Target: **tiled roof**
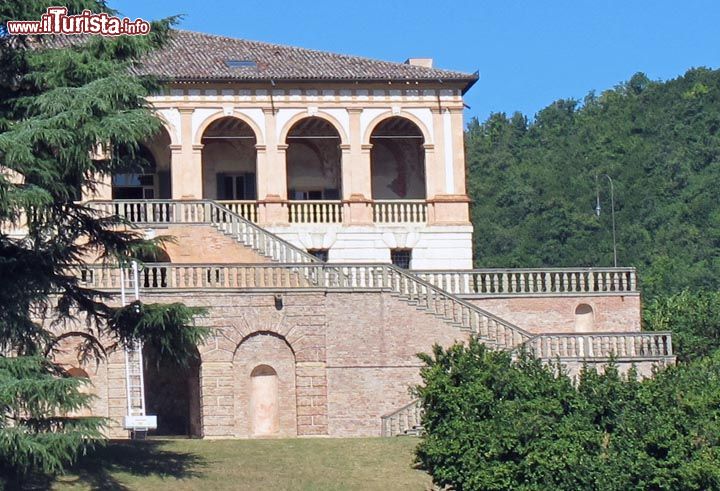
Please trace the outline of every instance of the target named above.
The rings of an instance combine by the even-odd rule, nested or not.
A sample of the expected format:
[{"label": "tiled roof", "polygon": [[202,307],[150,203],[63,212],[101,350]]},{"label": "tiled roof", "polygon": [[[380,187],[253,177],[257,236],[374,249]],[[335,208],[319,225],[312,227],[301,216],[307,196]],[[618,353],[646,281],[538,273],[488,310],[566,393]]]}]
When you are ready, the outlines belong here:
[{"label": "tiled roof", "polygon": [[[456,81],[465,83],[467,90],[477,79],[478,75],[399,63],[390,62],[313,50],[188,31],[177,30],[172,33],[169,41],[164,47],[148,55],[135,70],[139,74],[152,75],[166,81],[259,80],[270,80],[387,81]],[[226,65],[229,60],[240,62],[238,68]]]}]

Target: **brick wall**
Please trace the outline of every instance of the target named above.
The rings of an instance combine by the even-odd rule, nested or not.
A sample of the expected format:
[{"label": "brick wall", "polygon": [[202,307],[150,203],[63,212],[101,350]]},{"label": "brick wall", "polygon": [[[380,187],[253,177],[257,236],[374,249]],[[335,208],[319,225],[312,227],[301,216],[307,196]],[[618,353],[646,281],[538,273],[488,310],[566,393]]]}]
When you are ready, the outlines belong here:
[{"label": "brick wall", "polygon": [[[436,343],[447,347],[457,341],[466,341],[468,334],[388,293],[376,292],[282,292],[277,299],[275,293],[195,292],[144,293],[145,302],[182,302],[187,305],[208,307],[208,314],[197,323],[213,328],[213,336],[199,349],[202,362],[199,382],[202,434],[205,438],[253,437],[253,370],[260,365],[269,365],[277,375],[277,436],[310,435],[350,436],[380,436],[382,416],[399,408],[413,399],[408,389],[419,382],[419,352],[429,352]],[[593,306],[598,326],[629,330],[639,327],[639,296],[622,297],[569,297],[483,300],[481,306],[526,328],[533,326],[535,330],[572,330],[576,303],[588,303]],[[95,410],[116,420],[108,432],[112,436],[126,436],[120,425],[126,410],[124,358],[122,352],[114,352],[92,378],[101,401]]]},{"label": "brick wall", "polygon": [[588,304],[593,308],[594,331],[613,332],[641,331],[641,297],[637,294],[624,296],[619,295],[530,297],[516,297],[473,299],[467,299],[472,303],[532,333],[551,333],[574,332],[576,319],[575,310],[581,304]]}]

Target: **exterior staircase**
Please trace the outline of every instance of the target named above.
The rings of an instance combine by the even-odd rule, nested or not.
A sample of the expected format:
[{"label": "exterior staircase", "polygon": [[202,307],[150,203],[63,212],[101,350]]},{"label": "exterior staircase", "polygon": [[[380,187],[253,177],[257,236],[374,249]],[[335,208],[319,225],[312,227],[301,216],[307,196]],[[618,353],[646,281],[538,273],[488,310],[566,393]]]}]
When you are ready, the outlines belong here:
[{"label": "exterior staircase", "polygon": [[[509,350],[527,349],[543,359],[593,360],[623,357],[641,360],[645,357],[673,359],[671,332],[658,332],[533,334],[459,297],[456,288],[451,292],[435,284],[443,284],[426,273],[416,274],[389,264],[333,264],[324,263],[290,243],[256,225],[228,208],[209,200],[172,201],[168,200],[116,201],[90,201],[86,204],[102,215],[116,215],[132,226],[152,226],[174,224],[209,225],[274,262],[263,264],[148,264],[142,273],[141,285],[146,288],[163,288],[180,290],[188,288],[247,289],[317,289],[332,290],[375,289],[387,292],[450,327],[471,333],[494,349]],[[383,435],[420,433],[420,410],[416,400],[382,418]],[[99,265],[82,265],[76,272],[88,287],[104,290],[117,290],[119,286],[118,270]],[[628,276],[628,286],[634,287],[634,276]],[[581,285],[570,279],[568,284]],[[617,285],[618,279],[606,284]],[[594,280],[587,285],[597,285]]]},{"label": "exterior staircase", "polygon": [[111,201],[88,201],[87,206],[103,216],[116,216],[130,225],[139,227],[166,226],[170,224],[199,225],[211,225],[217,230],[272,261],[283,263],[312,263],[319,262],[316,258],[225,207],[211,200],[113,200]]}]

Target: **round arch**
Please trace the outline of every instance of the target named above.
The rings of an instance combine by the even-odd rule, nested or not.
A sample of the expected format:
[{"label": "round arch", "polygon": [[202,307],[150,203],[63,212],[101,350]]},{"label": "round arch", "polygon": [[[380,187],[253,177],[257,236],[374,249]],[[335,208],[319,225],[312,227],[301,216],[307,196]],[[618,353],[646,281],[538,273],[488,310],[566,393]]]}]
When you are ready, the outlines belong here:
[{"label": "round arch", "polygon": [[[342,137],[336,126],[330,121],[320,116],[305,116],[296,120],[285,134],[282,142],[286,144],[285,156],[288,200],[341,200],[343,187],[342,170]],[[321,217],[313,217],[312,219],[321,219]]]},{"label": "round arch", "polygon": [[239,120],[248,125],[254,134],[256,141],[256,145],[264,145],[265,143],[263,131],[260,128],[251,118],[239,111],[234,111],[228,115],[224,110],[220,110],[205,118],[200,124],[192,139],[194,145],[198,145],[202,144],[202,139],[204,134],[209,126],[218,120],[225,118],[234,118]]},{"label": "round arch", "polygon": [[277,140],[279,144],[285,144],[287,140],[287,136],[296,124],[304,119],[311,118],[318,118],[324,120],[334,127],[340,138],[340,145],[349,144],[347,135],[339,121],[333,116],[325,112],[321,111],[311,114],[305,111],[297,114],[292,117],[286,122],[281,131]]},{"label": "round arch", "polygon": [[294,358],[296,355],[295,350],[286,337],[276,332],[269,330],[260,330],[258,331],[254,331],[242,337],[235,347],[235,348],[231,356],[236,357],[239,348],[250,339],[256,336],[263,335],[271,336],[278,339],[284,343],[291,352]]},{"label": "round arch", "polygon": [[177,129],[174,124],[169,121],[163,113],[156,111],[155,114],[162,122],[163,130],[169,135],[170,145],[178,145],[181,143],[178,134]]},{"label": "round arch", "polygon": [[374,117],[367,126],[363,135],[362,144],[366,145],[371,143],[371,137],[376,128],[384,121],[391,118],[397,117],[406,119],[415,124],[418,128],[423,136],[424,144],[428,145],[433,143],[432,135],[427,127],[420,118],[411,113],[405,111],[401,111],[396,114],[389,111]]},{"label": "round arch", "polygon": [[239,118],[234,115],[222,115],[221,117],[212,119],[199,137],[202,144],[202,189],[204,198],[224,200],[257,200],[257,151],[258,133],[245,119]]},{"label": "round arch", "polygon": [[373,128],[369,138],[372,143],[370,151],[371,181],[372,199],[391,200],[405,199],[414,200],[426,199],[427,195],[426,169],[427,163],[426,155],[425,138],[421,127],[412,120],[402,116],[393,116],[380,120]]}]

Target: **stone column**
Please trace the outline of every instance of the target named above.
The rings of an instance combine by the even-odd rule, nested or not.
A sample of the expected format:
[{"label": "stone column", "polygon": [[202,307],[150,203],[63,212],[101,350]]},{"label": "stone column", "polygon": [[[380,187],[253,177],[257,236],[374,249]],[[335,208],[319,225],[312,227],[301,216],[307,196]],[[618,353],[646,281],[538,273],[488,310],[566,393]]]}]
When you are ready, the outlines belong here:
[{"label": "stone column", "polygon": [[345,208],[344,222],[349,225],[369,225],[373,223],[372,208],[372,203],[370,153],[371,145],[362,145],[362,138],[360,120],[363,108],[348,108],[349,118],[349,144],[343,150],[343,197],[345,201],[344,210]]},{"label": "stone column", "polygon": [[[469,200],[465,193],[464,142],[462,122],[462,107],[451,109],[446,107],[441,109],[433,109],[434,143],[434,166],[427,165],[428,207],[428,225],[466,225],[470,224],[469,213]],[[426,160],[430,161],[430,156],[428,151]]]},{"label": "stone column", "polygon": [[453,156],[454,178],[454,187],[453,194],[461,196],[466,195],[465,166],[464,139],[464,125],[462,107],[458,109],[452,110],[450,114],[452,131]]},{"label": "stone column", "polygon": [[426,160],[426,188],[427,198],[431,199],[440,194],[445,194],[445,186],[446,182],[445,175],[445,166],[444,155],[445,145],[451,143],[445,141],[443,127],[442,114],[438,108],[432,109],[433,123],[433,142],[425,142]]},{"label": "stone column", "polygon": [[193,108],[179,108],[181,119],[181,138],[180,151],[177,157],[174,152],[171,166],[172,194],[173,199],[202,199],[202,145],[193,143],[192,117],[194,110]]},{"label": "stone column", "polygon": [[[274,111],[270,108],[264,108],[266,131],[266,141],[264,161],[264,171],[261,176],[259,167],[258,170],[258,197],[259,203],[258,220],[261,225],[288,225],[287,194],[287,175],[285,161],[287,145],[277,141],[276,116]],[[258,153],[258,167],[260,166],[260,157]]]},{"label": "stone column", "polygon": [[256,154],[256,187],[257,199],[260,200],[264,198],[267,194],[267,184],[270,179],[268,163],[267,145],[259,144],[255,144]]}]

